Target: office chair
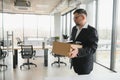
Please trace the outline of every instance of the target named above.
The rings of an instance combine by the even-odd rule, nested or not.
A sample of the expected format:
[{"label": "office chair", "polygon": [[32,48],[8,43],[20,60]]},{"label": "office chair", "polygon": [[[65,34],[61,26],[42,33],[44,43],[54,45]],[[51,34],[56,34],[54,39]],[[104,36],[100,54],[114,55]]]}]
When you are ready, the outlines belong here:
[{"label": "office chair", "polygon": [[23,65],[24,66],[27,65],[28,67],[28,69],[30,69],[30,65],[35,65],[33,66],[37,67],[37,65],[31,62],[29,62],[29,59],[33,58],[34,54],[35,54],[33,50],[33,46],[31,45],[21,45],[21,55],[23,59],[27,59],[27,62],[22,64],[20,67],[21,70]]},{"label": "office chair", "polygon": [[[7,52],[2,50],[1,47],[0,45],[0,61],[2,58],[4,63],[4,60],[6,57]],[[7,65],[3,64],[0,64],[0,67],[6,67],[7,70]]]},{"label": "office chair", "polygon": [[[18,46],[25,45],[22,40],[18,37],[16,37],[17,43]],[[36,51],[34,49],[33,53],[34,51],[34,58],[32,59],[35,59]]]},{"label": "office chair", "polygon": [[60,55],[52,53],[53,56],[58,58],[58,60],[53,62],[51,65],[54,66],[52,65],[57,63],[58,65],[59,68],[60,66],[60,64],[65,64],[66,67],[67,64],[66,63],[60,60],[60,58],[65,57],[65,56]]}]

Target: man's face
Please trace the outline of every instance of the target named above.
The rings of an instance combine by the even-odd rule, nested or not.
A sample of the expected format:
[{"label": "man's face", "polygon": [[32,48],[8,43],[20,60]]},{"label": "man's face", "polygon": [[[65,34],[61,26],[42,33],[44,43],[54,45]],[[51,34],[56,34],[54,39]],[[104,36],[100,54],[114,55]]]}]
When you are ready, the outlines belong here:
[{"label": "man's face", "polygon": [[80,25],[81,25],[83,18],[84,17],[80,14],[76,13],[74,15],[74,20],[75,24],[79,26]]}]

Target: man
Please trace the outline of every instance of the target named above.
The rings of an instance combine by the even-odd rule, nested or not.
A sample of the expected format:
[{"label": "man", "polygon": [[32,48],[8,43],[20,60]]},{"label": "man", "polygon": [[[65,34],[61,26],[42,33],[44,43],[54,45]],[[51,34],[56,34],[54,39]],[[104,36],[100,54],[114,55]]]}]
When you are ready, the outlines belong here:
[{"label": "man", "polygon": [[70,53],[71,63],[74,70],[78,75],[85,74],[89,74],[93,69],[93,55],[95,52],[97,48],[98,38],[97,32],[96,29],[91,26],[87,23],[87,12],[83,9],[78,9],[73,13],[74,15],[74,21],[76,25],[76,26],[73,27],[71,35],[71,39],[73,42],[74,43],[78,43],[78,42],[84,47],[80,48],[72,47],[73,49]]}]

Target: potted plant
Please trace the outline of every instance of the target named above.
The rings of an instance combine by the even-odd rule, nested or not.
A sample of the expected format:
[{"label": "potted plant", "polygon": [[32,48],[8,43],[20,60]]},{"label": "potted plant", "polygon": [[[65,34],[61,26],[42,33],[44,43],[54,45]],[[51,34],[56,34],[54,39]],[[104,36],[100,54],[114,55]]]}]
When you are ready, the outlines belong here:
[{"label": "potted plant", "polygon": [[63,35],[63,39],[65,43],[68,39],[69,37],[69,36],[64,34]]},{"label": "potted plant", "polygon": [[55,39],[55,41],[59,41],[60,37],[59,39],[59,36],[56,36]]}]

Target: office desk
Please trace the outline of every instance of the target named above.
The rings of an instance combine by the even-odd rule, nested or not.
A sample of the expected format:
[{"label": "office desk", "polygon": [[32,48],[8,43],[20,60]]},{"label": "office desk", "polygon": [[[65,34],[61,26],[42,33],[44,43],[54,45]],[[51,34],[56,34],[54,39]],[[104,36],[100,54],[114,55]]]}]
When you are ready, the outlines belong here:
[{"label": "office desk", "polygon": [[[40,46],[34,47],[33,45],[34,50],[44,50],[44,66],[47,67],[48,65],[48,49],[49,49],[53,48],[51,46],[47,46],[44,48],[43,48]],[[13,60],[13,68],[15,69],[17,67],[18,63],[18,50],[22,49],[19,47],[14,47]]]},{"label": "office desk", "polygon": [[108,74],[104,73],[100,73],[102,74],[96,74],[82,75],[71,76],[63,77],[48,77],[43,80],[120,80],[120,74],[118,73],[108,73],[110,74],[106,73]]}]

